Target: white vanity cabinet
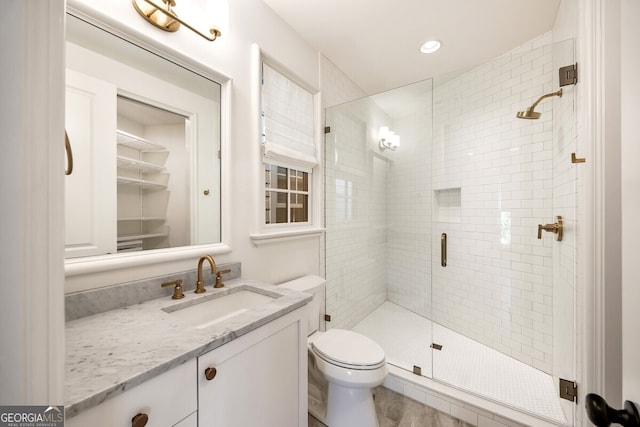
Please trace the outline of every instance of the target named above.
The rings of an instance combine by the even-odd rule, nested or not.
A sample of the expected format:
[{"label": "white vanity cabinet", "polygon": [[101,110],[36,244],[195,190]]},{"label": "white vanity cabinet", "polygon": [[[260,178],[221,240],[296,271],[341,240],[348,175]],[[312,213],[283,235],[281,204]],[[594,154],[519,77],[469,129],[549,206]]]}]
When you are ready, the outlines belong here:
[{"label": "white vanity cabinet", "polygon": [[196,427],[197,419],[196,360],[191,360],[106,401],[71,418],[65,420],[65,426],[70,427],[104,426],[115,427],[141,427],[146,425],[138,419],[138,424],[134,424],[134,419],[139,413],[148,416],[147,427]]},{"label": "white vanity cabinet", "polygon": [[[130,388],[126,381],[119,386],[125,388],[120,394],[99,392],[92,397],[106,400],[64,420],[67,427],[250,427],[302,427],[307,425],[307,325],[304,305],[270,322],[256,309],[256,319],[238,317],[219,331],[209,330],[197,338],[206,340],[219,338],[229,342]],[[254,329],[234,339],[245,327]],[[186,351],[201,353],[206,347]],[[91,381],[83,376],[82,381]],[[228,336],[229,328],[234,331]],[[146,357],[143,351],[139,357]],[[135,365],[137,360],[130,360]]]},{"label": "white vanity cabinet", "polygon": [[306,426],[307,418],[307,385],[306,381],[307,369],[306,324],[302,324],[303,309],[298,309],[198,358],[198,426],[203,427],[246,427],[250,426],[271,427],[283,427]]}]

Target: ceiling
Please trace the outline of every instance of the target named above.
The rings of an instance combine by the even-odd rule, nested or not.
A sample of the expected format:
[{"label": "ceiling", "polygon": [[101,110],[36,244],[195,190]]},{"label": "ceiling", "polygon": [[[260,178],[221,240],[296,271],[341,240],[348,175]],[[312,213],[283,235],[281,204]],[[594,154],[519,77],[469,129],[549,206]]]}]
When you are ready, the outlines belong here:
[{"label": "ceiling", "polygon": [[[312,46],[320,51],[368,94],[373,94],[482,63],[513,49],[551,29],[559,6],[560,0],[317,0],[263,0]],[[442,42],[442,47],[438,52],[428,55],[419,52],[420,45],[431,38]]]}]

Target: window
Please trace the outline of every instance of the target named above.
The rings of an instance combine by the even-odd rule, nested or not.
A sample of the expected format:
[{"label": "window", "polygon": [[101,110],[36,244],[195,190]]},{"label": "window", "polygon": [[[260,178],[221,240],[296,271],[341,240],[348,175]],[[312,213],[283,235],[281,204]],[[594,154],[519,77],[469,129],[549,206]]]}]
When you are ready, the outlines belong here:
[{"label": "window", "polygon": [[265,183],[266,187],[265,194],[265,224],[271,224],[294,223],[309,223],[309,173],[271,164],[265,164]]},{"label": "window", "polygon": [[262,69],[262,142],[263,163],[265,174],[265,224],[307,224],[311,223],[312,170],[318,163],[317,149],[315,141],[314,110],[314,95],[263,62]]}]

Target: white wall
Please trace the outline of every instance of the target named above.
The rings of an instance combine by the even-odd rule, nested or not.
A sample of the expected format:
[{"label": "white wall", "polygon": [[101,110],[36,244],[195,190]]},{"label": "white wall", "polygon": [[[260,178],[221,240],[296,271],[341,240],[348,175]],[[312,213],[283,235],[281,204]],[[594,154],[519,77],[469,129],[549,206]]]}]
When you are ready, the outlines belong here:
[{"label": "white wall", "polygon": [[4,282],[0,289],[0,361],[0,405],[23,404],[62,404],[64,364],[63,247],[64,212],[62,194],[64,182],[64,115],[59,102],[64,97],[63,57],[59,54],[63,47],[63,1],[33,2],[11,0],[3,3],[3,12],[0,16],[0,50],[2,54],[0,90],[2,94],[0,124],[3,134],[3,154],[0,158],[0,241],[0,267]]},{"label": "white wall", "polygon": [[605,222],[602,237],[604,262],[603,269],[603,284],[605,292],[601,301],[604,310],[603,351],[604,358],[605,388],[603,395],[612,407],[622,407],[622,348],[623,344],[621,332],[622,324],[622,261],[621,163],[621,133],[620,103],[622,90],[621,79],[621,34],[620,30],[621,20],[621,1],[611,1],[607,3],[604,15],[606,30],[603,41],[606,47],[604,61],[604,83],[602,89],[604,96],[602,106],[605,116],[603,129],[605,137],[601,160],[604,167],[605,190],[601,208]]},{"label": "white wall", "polygon": [[[98,0],[70,0],[68,4],[92,15],[116,16],[124,29],[134,34],[152,37],[169,48],[179,52],[232,79],[229,132],[231,161],[229,171],[230,199],[222,202],[230,204],[230,239],[231,253],[215,256],[216,262],[241,261],[244,277],[278,283],[304,274],[320,274],[320,237],[278,243],[257,248],[252,243],[248,235],[254,233],[262,218],[262,176],[260,169],[259,139],[251,125],[254,116],[260,113],[252,107],[252,91],[256,82],[252,80],[251,44],[259,43],[261,50],[287,68],[311,87],[319,87],[319,56],[317,51],[309,47],[300,37],[260,0],[235,0],[230,2],[230,32],[211,44],[188,30],[183,29],[176,33],[165,33],[151,26],[142,19],[128,2],[105,2]],[[179,271],[195,269],[197,261],[191,260],[164,263],[67,278],[66,289],[78,290],[96,287]]]}]

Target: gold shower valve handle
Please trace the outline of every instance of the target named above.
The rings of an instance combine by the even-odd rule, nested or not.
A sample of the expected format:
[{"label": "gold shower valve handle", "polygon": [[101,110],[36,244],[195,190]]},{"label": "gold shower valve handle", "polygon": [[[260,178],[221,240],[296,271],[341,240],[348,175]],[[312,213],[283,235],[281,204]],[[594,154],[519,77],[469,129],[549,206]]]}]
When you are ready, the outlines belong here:
[{"label": "gold shower valve handle", "polygon": [[541,224],[538,225],[538,229],[537,238],[542,240],[542,231],[552,232],[552,233],[556,234],[556,241],[562,241],[563,231],[563,220],[561,216],[556,216],[556,223],[543,225]]}]

